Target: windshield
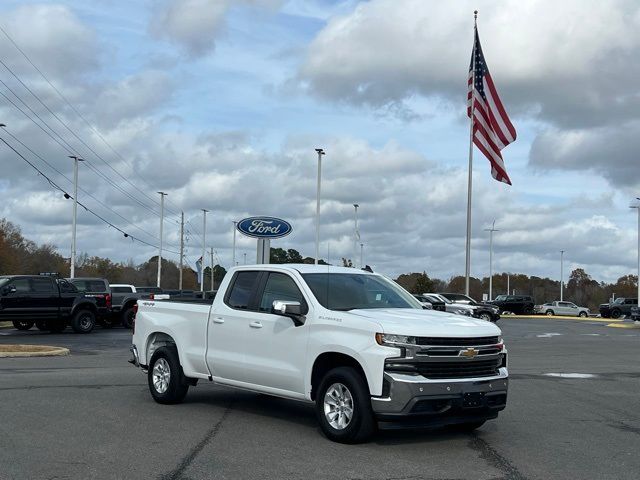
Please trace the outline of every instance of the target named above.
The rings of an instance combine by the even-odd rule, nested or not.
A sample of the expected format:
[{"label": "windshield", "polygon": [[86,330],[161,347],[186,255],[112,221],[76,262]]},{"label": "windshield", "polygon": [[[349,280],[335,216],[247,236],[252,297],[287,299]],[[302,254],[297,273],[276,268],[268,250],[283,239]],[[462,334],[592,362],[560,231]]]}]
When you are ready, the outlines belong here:
[{"label": "windshield", "polygon": [[442,300],[444,303],[449,304],[455,303],[453,301],[446,297],[442,295],[437,295],[437,298]]},{"label": "windshield", "polygon": [[0,287],[1,287],[8,283],[10,279],[9,277],[0,277]]},{"label": "windshield", "polygon": [[378,275],[323,273],[302,274],[304,279],[321,305],[331,310],[347,311],[357,309],[394,308],[403,308],[422,309],[422,305],[410,294],[392,281]]},{"label": "windshield", "polygon": [[507,297],[506,295],[498,295],[495,299],[495,301],[505,301]]},{"label": "windshield", "polygon": [[617,298],[614,302],[614,304],[623,304],[625,300],[624,298]]}]

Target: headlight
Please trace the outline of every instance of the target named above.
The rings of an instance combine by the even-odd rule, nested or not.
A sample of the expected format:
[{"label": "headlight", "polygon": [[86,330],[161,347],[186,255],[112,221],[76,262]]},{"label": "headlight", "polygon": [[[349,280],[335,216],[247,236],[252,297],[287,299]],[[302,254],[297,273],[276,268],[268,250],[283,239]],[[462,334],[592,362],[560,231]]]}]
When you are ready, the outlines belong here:
[{"label": "headlight", "polygon": [[376,333],[375,337],[376,341],[379,345],[388,346],[392,346],[396,347],[401,346],[411,346],[416,345],[416,337],[410,336],[380,333]]}]

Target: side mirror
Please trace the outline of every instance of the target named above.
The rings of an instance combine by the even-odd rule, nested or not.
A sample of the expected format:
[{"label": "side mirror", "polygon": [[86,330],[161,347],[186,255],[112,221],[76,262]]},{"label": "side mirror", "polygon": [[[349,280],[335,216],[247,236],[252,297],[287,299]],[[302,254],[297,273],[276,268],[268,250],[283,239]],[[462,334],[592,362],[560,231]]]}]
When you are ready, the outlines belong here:
[{"label": "side mirror", "polygon": [[290,301],[274,300],[272,306],[272,313],[279,315],[290,317],[293,321],[296,326],[300,326],[304,324],[305,319],[302,313],[301,303],[297,301]]}]

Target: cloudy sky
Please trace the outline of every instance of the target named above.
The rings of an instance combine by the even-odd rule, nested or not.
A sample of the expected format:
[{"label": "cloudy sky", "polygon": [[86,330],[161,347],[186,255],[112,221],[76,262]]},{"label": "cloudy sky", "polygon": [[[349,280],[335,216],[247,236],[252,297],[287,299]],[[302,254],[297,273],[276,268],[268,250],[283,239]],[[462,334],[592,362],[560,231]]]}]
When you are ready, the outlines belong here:
[{"label": "cloudy sky", "polygon": [[[334,262],[353,255],[353,203],[358,203],[365,262],[388,275],[424,270],[443,279],[464,273],[469,123],[465,116],[467,72],[472,44],[474,7],[479,10],[479,31],[489,68],[518,132],[518,140],[502,152],[513,187],[492,180],[488,162],[476,149],[474,164],[472,275],[488,275],[488,235],[484,230],[495,218],[494,270],[559,278],[559,250],[565,250],[565,271],[581,266],[598,280],[611,281],[636,270],[637,216],[628,206],[640,192],[640,92],[639,87],[640,7],[636,1],[553,1],[547,0],[430,2],[423,0],[330,1],[326,0],[124,0],[35,2],[4,0],[0,6],[0,57],[0,121],[8,126],[0,136],[66,191],[72,192],[72,154],[81,156],[79,201],[117,227],[152,246],[159,243],[159,190],[167,191],[166,256],[177,261],[180,210],[184,210],[187,223],[187,261],[194,265],[202,240],[202,207],[210,210],[206,235],[223,265],[231,265],[232,221],[251,215],[273,215],[289,220],[295,232],[272,244],[313,255],[317,147],[324,147],[321,235],[321,253]],[[55,244],[63,255],[69,256],[72,203],[1,142],[0,215],[19,225],[29,239]],[[80,208],[77,251],[140,263],[157,252],[153,247],[132,240]],[[238,260],[255,258],[255,240],[238,238]]]}]

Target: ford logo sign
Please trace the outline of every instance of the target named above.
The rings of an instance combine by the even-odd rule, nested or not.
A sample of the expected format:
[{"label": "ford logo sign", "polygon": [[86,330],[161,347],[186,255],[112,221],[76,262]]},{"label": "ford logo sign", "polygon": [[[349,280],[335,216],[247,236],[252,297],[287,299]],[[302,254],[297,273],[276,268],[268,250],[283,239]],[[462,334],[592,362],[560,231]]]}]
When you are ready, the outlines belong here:
[{"label": "ford logo sign", "polygon": [[271,239],[283,237],[291,233],[292,229],[291,225],[284,220],[273,217],[249,217],[238,222],[237,227],[238,230],[245,235],[256,238],[266,238]]}]

